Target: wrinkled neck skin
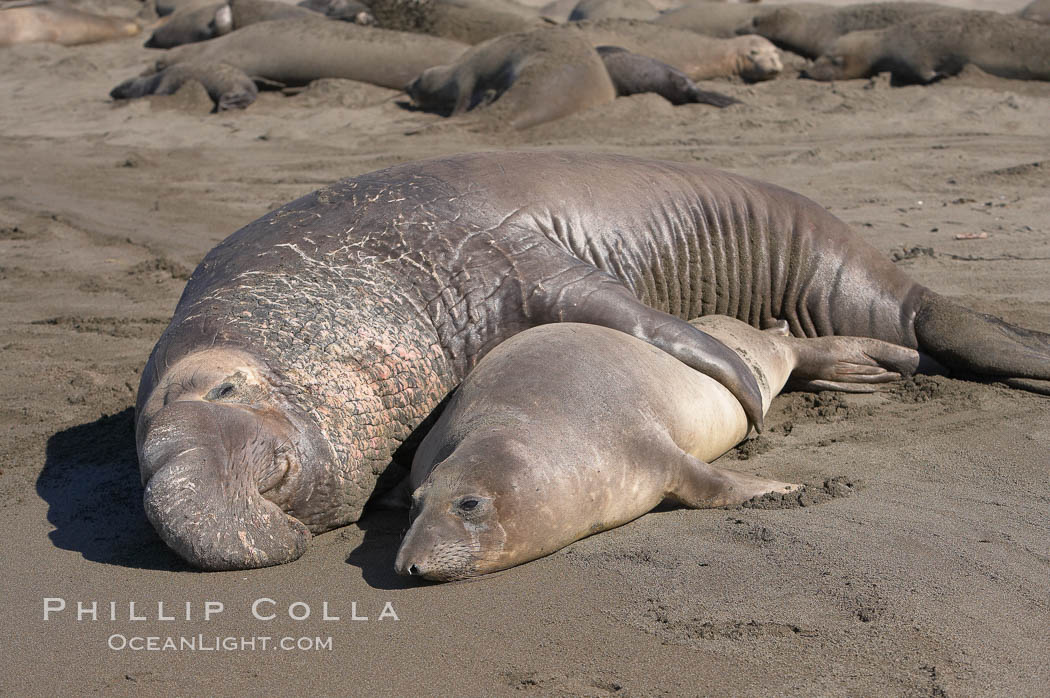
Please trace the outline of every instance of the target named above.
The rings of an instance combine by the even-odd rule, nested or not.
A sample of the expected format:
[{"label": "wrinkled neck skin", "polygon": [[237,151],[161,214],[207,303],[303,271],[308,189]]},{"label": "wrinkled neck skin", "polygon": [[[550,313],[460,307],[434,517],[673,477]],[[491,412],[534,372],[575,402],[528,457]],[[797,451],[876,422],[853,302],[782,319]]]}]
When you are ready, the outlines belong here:
[{"label": "wrinkled neck skin", "polygon": [[[371,283],[347,282],[310,264],[286,271],[246,272],[242,278],[207,291],[208,260],[188,287],[171,325],[156,347],[142,377],[137,414],[137,441],[148,515],[165,540],[192,563],[209,570],[277,564],[299,557],[310,535],[356,520],[398,448],[455,383],[430,326],[392,292],[378,293]],[[185,531],[186,519],[201,520],[202,531]],[[358,303],[332,301],[357,295]],[[389,279],[373,279],[389,290]]]}]

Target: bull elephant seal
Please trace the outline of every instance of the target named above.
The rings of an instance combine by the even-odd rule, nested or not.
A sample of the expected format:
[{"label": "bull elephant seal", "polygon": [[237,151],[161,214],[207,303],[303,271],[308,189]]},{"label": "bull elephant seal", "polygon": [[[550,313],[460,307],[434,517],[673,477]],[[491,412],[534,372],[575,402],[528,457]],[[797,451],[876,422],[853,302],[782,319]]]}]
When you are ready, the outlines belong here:
[{"label": "bull elephant seal", "polygon": [[0,48],[24,43],[47,42],[69,46],[93,43],[137,35],[141,30],[140,24],[132,20],[119,17],[95,15],[62,5],[43,2],[0,8]]},{"label": "bull elephant seal", "polygon": [[780,47],[809,58],[815,58],[823,54],[832,43],[841,36],[855,31],[880,29],[913,20],[925,14],[946,10],[946,6],[931,3],[915,2],[888,2],[884,3],[867,3],[834,7],[818,5],[791,5],[773,8],[768,11],[755,13],[749,25],[737,29],[738,33],[756,34],[765,37]]},{"label": "bull elephant seal", "polygon": [[604,64],[618,96],[624,96],[652,92],[660,95],[675,105],[691,103],[702,103],[722,107],[740,103],[737,99],[717,92],[702,90],[682,72],[675,68],[655,59],[630,52],[623,48],[610,46],[600,46],[596,48]]},{"label": "bull elephant seal", "polygon": [[818,80],[839,80],[868,77],[883,71],[890,71],[894,81],[900,83],[926,83],[958,73],[965,65],[972,64],[990,74],[1008,78],[1028,80],[1050,80],[1050,43],[1046,26],[1013,16],[992,12],[948,10],[924,15],[911,21],[880,30],[853,32],[835,40],[812,66],[803,71],[803,76]]},{"label": "bull elephant seal", "polygon": [[156,63],[157,71],[179,63],[224,64],[239,69],[251,77],[282,85],[303,85],[320,78],[342,78],[356,80],[394,89],[402,89],[426,68],[454,61],[468,46],[454,41],[423,35],[391,31],[321,18],[304,18],[256,23],[235,32],[203,43],[186,45],[171,50]]},{"label": "bull elephant seal", "polygon": [[507,123],[514,128],[523,129],[563,117],[572,113],[614,101],[616,91],[602,60],[590,45],[579,36],[554,29],[504,35],[478,45],[463,54],[454,64],[427,69],[406,88],[416,106],[453,117],[480,107],[485,107],[486,116],[494,121]]},{"label": "bull elephant seal", "polygon": [[[396,572],[437,581],[449,581],[497,571],[547,555],[583,537],[627,523],[668,499],[693,508],[737,505],[767,492],[792,490],[790,485],[708,465],[746,437],[750,425],[740,405],[722,385],[636,338],[599,326],[562,323],[525,330],[494,349],[467,376],[417,450],[409,479],[413,520],[396,557]],[[870,339],[839,337],[803,339],[763,331],[726,316],[709,316],[695,324],[745,359],[760,385],[764,411],[796,367],[807,379],[862,380],[845,386],[871,389],[877,383],[901,377],[892,367],[914,372],[919,360],[918,352]]]},{"label": "bull elephant seal", "polygon": [[151,48],[171,48],[190,43],[205,41],[255,23],[283,19],[310,18],[321,19],[322,15],[309,9],[271,0],[231,0],[225,3],[207,5],[177,12],[154,32],[144,46]]},{"label": "bull elephant seal", "polygon": [[136,406],[136,437],[146,513],[165,541],[192,564],[208,569],[246,568],[290,561],[300,555],[310,535],[357,520],[368,498],[404,478],[403,461],[424,421],[485,353],[529,326],[565,321],[604,325],[644,339],[729,388],[754,424],[761,421],[763,397],[753,375],[737,354],[684,320],[721,313],[763,328],[784,319],[795,336],[840,335],[870,337],[919,350],[957,370],[988,375],[1050,380],[1050,337],[960,308],[916,282],[817,203],[777,186],[693,165],[581,152],[503,152],[460,155],[404,164],[344,180],[281,207],[236,232],[208,254],[190,277],[172,318],[143,369]]}]

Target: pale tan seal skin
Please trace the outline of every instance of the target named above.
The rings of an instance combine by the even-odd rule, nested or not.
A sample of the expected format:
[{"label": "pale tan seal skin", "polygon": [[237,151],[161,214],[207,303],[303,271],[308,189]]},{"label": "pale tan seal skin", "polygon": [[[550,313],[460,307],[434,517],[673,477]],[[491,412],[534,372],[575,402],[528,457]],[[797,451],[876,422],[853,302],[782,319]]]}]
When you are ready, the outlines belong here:
[{"label": "pale tan seal skin", "polygon": [[618,46],[635,53],[651,57],[677,68],[694,81],[737,76],[748,81],[761,81],[776,77],[784,68],[778,49],[768,40],[758,36],[740,36],[730,39],[707,37],[688,31],[678,30],[641,21],[616,19],[564,24],[562,30],[579,32],[595,47],[602,45]]},{"label": "pale tan seal skin", "polygon": [[95,15],[64,6],[42,3],[0,9],[0,47],[37,42],[48,42],[69,46],[92,43],[137,35],[141,30],[140,25],[132,20],[118,17]]},{"label": "pale tan seal skin", "polygon": [[486,117],[522,129],[557,119],[578,111],[612,102],[616,96],[616,90],[598,53],[580,36],[556,30],[540,30],[534,32],[510,34],[487,41],[469,50],[451,65],[429,68],[408,86],[407,92],[418,107],[452,116],[456,116],[483,106]]},{"label": "pale tan seal skin", "polygon": [[901,23],[910,22],[923,15],[948,9],[943,5],[918,2],[858,3],[837,8],[810,4],[775,7],[772,11],[756,13],[749,26],[740,29],[737,33],[753,33],[764,37],[781,47],[809,58],[820,57],[837,38],[854,31],[881,29]]},{"label": "pale tan seal skin", "polygon": [[[535,328],[516,335],[493,350],[469,374],[416,452],[409,481],[413,520],[397,555],[396,572],[442,582],[501,570],[547,555],[581,538],[630,522],[666,499],[694,508],[736,505],[767,492],[788,492],[795,486],[707,464],[744,439],[750,427],[740,404],[724,386],[636,338],[604,327],[563,323]],[[809,340],[788,337],[786,324],[775,332],[764,332],[725,316],[710,316],[692,323],[742,356],[761,386],[763,413],[794,371],[805,379],[822,381],[821,386],[872,390],[876,384],[901,377],[892,367],[911,373],[919,363],[916,351],[869,339],[840,337]]]},{"label": "pale tan seal skin", "polygon": [[402,89],[426,68],[452,62],[468,49],[467,45],[442,38],[359,26],[351,23],[321,19],[278,20],[258,23],[204,43],[187,45],[172,50],[157,63],[158,70],[183,62],[226,64],[238,68],[250,76],[283,85],[302,85],[321,78],[340,78],[356,80],[394,89]]},{"label": "pale tan seal skin", "polygon": [[1015,17],[994,12],[948,11],[922,15],[911,21],[882,30],[853,32],[837,39],[803,76],[818,80],[839,80],[868,77],[889,70],[895,81],[905,83],[928,83],[943,77],[956,74],[969,63],[990,74],[1008,78],[1030,80],[1050,80],[1050,37],[1046,26]]}]

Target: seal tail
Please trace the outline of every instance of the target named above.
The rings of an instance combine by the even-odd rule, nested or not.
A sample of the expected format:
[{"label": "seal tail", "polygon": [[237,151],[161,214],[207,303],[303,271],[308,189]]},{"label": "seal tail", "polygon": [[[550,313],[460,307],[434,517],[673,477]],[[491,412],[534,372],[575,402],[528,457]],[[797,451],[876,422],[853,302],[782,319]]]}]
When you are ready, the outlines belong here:
[{"label": "seal tail", "polygon": [[1038,381],[1050,381],[1050,334],[1013,325],[991,315],[976,312],[955,304],[931,291],[926,291],[915,318],[914,326],[920,349],[952,369],[1003,380],[1014,387],[1050,395],[1050,384],[1044,386]]}]

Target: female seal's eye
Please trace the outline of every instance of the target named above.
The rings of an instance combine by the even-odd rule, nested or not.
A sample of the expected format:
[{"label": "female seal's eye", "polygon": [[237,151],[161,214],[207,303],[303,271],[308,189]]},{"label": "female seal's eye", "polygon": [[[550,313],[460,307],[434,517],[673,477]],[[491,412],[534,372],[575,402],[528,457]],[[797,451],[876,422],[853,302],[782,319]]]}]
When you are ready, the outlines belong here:
[{"label": "female seal's eye", "polygon": [[479,502],[477,499],[471,499],[465,499],[459,503],[459,508],[463,510],[469,511],[474,509],[478,506]]},{"label": "female seal's eye", "polygon": [[228,398],[235,392],[235,385],[229,382],[225,382],[211,390],[205,399],[214,400]]}]

